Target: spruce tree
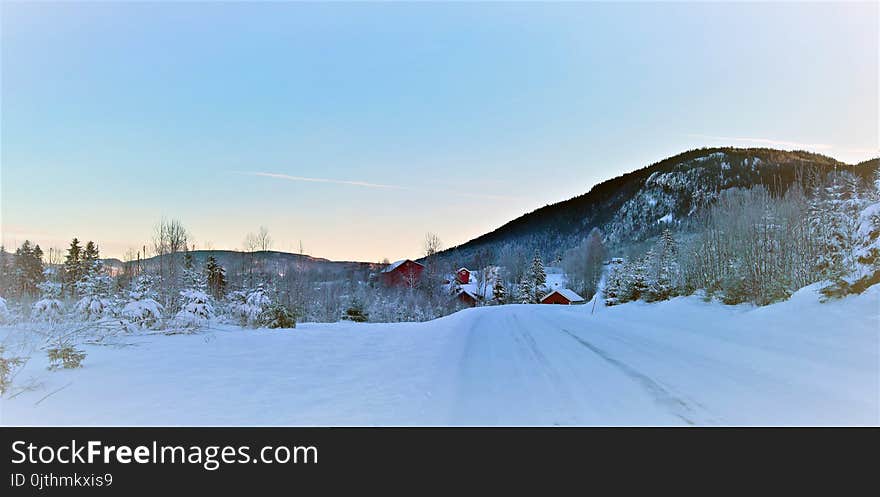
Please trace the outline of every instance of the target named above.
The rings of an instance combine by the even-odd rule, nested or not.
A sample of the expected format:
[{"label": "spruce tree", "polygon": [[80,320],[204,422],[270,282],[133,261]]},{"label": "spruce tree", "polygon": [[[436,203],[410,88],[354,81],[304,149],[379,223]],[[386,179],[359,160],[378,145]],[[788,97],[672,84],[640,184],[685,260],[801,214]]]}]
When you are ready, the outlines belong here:
[{"label": "spruce tree", "polygon": [[77,238],[72,239],[67,255],[65,259],[63,268],[64,274],[63,279],[64,291],[70,295],[74,295],[74,285],[82,276],[82,249]]},{"label": "spruce tree", "polygon": [[624,287],[624,272],[625,266],[622,264],[615,264],[609,271],[608,276],[603,291],[606,305],[611,306],[616,305],[623,302],[625,292]]},{"label": "spruce tree", "polygon": [[650,249],[646,255],[630,265],[628,277],[628,292],[627,301],[633,301],[641,299],[645,296],[648,289],[648,278],[647,276],[649,263],[653,257],[653,251]]},{"label": "spruce tree", "polygon": [[205,267],[208,288],[211,294],[214,298],[219,299],[224,296],[227,283],[224,268],[218,264],[214,256],[209,255]]},{"label": "spruce tree", "polygon": [[104,270],[102,262],[96,259],[90,268],[76,284],[76,293],[81,296],[75,307],[75,311],[79,318],[85,321],[94,321],[113,314],[111,297],[112,278]]},{"label": "spruce tree", "polygon": [[93,274],[96,270],[96,266],[99,259],[99,250],[97,245],[93,241],[88,241],[81,255],[81,278]]},{"label": "spruce tree", "polygon": [[30,240],[25,240],[21,247],[16,250],[14,259],[13,276],[16,290],[20,296],[35,296],[39,294],[38,285],[45,280],[44,267],[42,259],[43,253],[38,245],[32,246]]},{"label": "spruce tree", "polygon": [[651,301],[666,300],[674,295],[675,287],[675,282],[678,273],[677,252],[676,242],[669,228],[663,230],[660,238],[657,243],[653,264],[653,277],[650,281],[650,286],[648,290],[648,296]]},{"label": "spruce tree", "polygon": [[535,303],[539,302],[542,296],[544,287],[546,283],[546,274],[541,256],[536,249],[532,264],[529,271],[528,278],[532,293],[532,302]]},{"label": "spruce tree", "polygon": [[507,292],[503,282],[502,278],[496,277],[493,287],[493,301],[497,304],[502,304],[506,303],[507,299]]},{"label": "spruce tree", "polygon": [[525,274],[517,286],[517,302],[524,304],[531,304],[536,303],[535,298],[535,290],[532,282],[528,275]]},{"label": "spruce tree", "polygon": [[129,299],[123,309],[122,314],[133,325],[138,327],[153,328],[161,325],[163,311],[163,307],[158,301],[159,296],[155,288],[155,282],[152,276],[147,273],[143,273],[134,280],[132,291],[129,293]]}]

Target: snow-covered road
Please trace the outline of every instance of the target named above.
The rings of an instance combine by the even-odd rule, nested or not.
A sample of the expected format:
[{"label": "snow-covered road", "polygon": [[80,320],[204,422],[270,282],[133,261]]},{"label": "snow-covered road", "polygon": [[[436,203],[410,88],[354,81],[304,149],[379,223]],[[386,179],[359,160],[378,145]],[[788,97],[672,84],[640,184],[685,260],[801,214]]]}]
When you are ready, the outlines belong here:
[{"label": "snow-covered road", "polygon": [[[293,331],[250,330],[222,327],[196,335],[126,337],[115,346],[86,346],[88,357],[82,370],[46,372],[44,358],[37,352],[16,379],[17,391],[0,401],[0,421],[4,424],[243,425],[641,425],[880,424],[880,287],[863,295],[820,305],[813,291],[800,291],[790,301],[762,308],[708,304],[693,296],[656,304],[633,303],[611,308],[583,306],[506,306],[469,309],[425,324],[305,324]],[[7,348],[24,341],[14,329],[2,331]]]}]

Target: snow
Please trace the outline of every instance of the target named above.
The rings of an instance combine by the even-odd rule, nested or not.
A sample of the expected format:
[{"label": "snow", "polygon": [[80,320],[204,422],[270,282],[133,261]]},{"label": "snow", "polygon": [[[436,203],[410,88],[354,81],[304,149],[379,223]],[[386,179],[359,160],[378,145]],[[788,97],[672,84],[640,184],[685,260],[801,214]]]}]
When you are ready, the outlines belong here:
[{"label": "snow", "polygon": [[694,158],[692,162],[697,162],[697,163],[706,161],[712,159],[724,158],[726,153],[722,152],[714,152],[708,155],[701,157]]},{"label": "snow", "polygon": [[8,308],[6,301],[3,297],[0,297],[0,324],[11,320],[11,315]]},{"label": "snow", "polygon": [[545,268],[546,276],[545,286],[548,290],[549,293],[555,290],[567,288],[568,282],[567,276],[561,268],[549,266]]},{"label": "snow", "polygon": [[862,210],[859,216],[858,233],[860,237],[867,238],[873,230],[877,228],[874,223],[875,219],[880,218],[880,202],[869,204],[869,205]]},{"label": "snow", "polygon": [[657,224],[665,223],[668,224],[672,222],[673,218],[672,213],[667,213],[667,214],[663,216],[656,221]]},{"label": "snow", "polygon": [[144,334],[125,335],[101,344],[80,344],[87,354],[81,369],[47,372],[47,359],[26,328],[0,327],[0,338],[8,354],[30,349],[32,356],[0,404],[0,423],[7,425],[694,425],[880,425],[880,336],[880,285],[841,300],[819,303],[818,284],[798,292],[788,301],[760,308],[748,305],[726,306],[694,296],[657,303],[634,302],[613,307],[517,305],[472,308],[426,323],[368,324],[364,323],[302,324],[294,331],[254,330],[218,324],[201,333],[176,335]]},{"label": "snow", "polygon": [[456,273],[447,275],[446,278],[449,282],[441,287],[448,292],[452,292],[453,286],[458,286],[457,292],[463,292],[478,300],[483,299],[491,299],[493,295],[493,288],[495,283],[497,268],[490,269],[486,276],[485,284],[481,284],[481,279],[483,275],[483,271],[473,270],[469,270],[469,283],[453,283],[456,279],[456,274],[465,268],[460,268]]}]

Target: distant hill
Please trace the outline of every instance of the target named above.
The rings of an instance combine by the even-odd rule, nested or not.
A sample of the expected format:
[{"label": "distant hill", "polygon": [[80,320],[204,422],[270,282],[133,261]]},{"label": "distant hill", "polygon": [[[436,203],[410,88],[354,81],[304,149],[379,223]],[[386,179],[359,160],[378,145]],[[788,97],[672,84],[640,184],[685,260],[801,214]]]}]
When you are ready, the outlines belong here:
[{"label": "distant hill", "polygon": [[712,202],[723,189],[763,185],[773,192],[782,192],[798,181],[805,183],[810,174],[825,174],[835,169],[851,171],[867,182],[878,167],[878,158],[855,165],[850,165],[823,155],[802,151],[786,151],[763,148],[704,148],[685,152],[596,185],[585,194],[541,208],[512,220],[495,230],[442,253],[438,257],[454,256],[464,262],[480,249],[496,250],[506,244],[539,249],[547,256],[559,255],[562,251],[573,246],[594,226],[601,227],[612,242],[638,241],[657,234],[666,223],[679,224]]},{"label": "distant hill", "polygon": [[[370,263],[347,261],[332,261],[327,259],[314,257],[307,255],[275,251],[268,251],[246,252],[226,250],[196,250],[190,252],[196,265],[204,265],[208,257],[213,255],[219,264],[228,270],[241,266],[245,266],[256,263],[262,266],[270,266],[275,265],[279,267],[296,265],[305,269],[335,271],[339,272],[363,269],[372,269],[376,264]],[[124,266],[124,262],[115,258],[103,259],[104,264],[109,267],[120,269]],[[157,263],[158,258],[154,256],[143,260],[142,263],[148,267]],[[177,255],[182,258],[182,253]]]}]

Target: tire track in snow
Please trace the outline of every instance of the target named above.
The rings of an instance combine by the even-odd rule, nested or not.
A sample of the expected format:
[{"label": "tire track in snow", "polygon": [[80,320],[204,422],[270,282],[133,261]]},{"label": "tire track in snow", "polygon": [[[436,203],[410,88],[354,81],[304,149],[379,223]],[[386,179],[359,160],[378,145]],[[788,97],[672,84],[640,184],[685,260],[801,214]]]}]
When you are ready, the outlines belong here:
[{"label": "tire track in snow", "polygon": [[[566,416],[569,418],[568,423],[577,423],[577,417],[575,413],[579,412],[575,401],[562,376],[553,364],[541,350],[535,338],[526,326],[522,325],[519,318],[516,314],[512,314],[509,319],[516,325],[513,328],[517,330],[517,334],[512,336],[520,346],[525,346],[532,356],[540,365],[545,376],[550,381],[551,387],[558,393],[558,398],[565,406]],[[555,422],[556,426],[561,422]]]},{"label": "tire track in snow", "polygon": [[671,393],[658,383],[649,377],[626,364],[610,356],[603,350],[566,329],[560,330],[591,351],[605,361],[618,369],[641,385],[654,398],[656,402],[668,408],[671,413],[690,425],[698,424],[691,417],[694,413],[692,408],[684,401]]}]

